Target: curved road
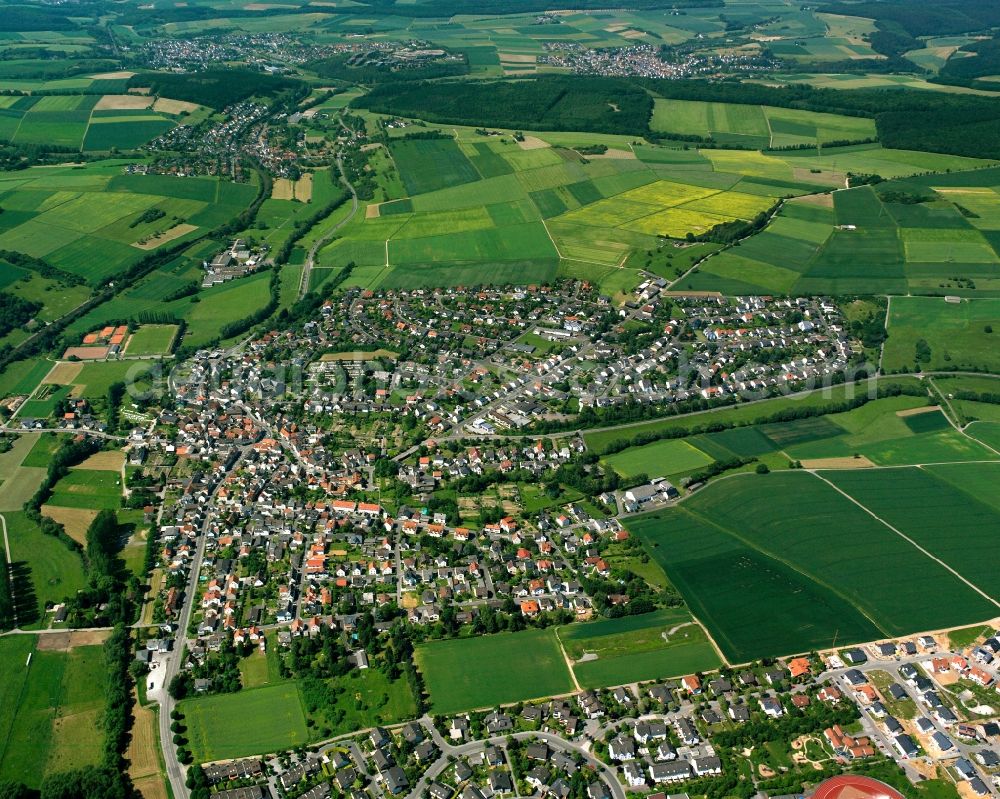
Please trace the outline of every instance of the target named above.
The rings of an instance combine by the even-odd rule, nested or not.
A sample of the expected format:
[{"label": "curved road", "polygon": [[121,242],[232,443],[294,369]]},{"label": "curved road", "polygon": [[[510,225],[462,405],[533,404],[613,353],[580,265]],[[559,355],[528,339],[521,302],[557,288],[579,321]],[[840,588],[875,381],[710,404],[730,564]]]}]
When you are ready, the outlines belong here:
[{"label": "curved road", "polygon": [[304,266],[299,291],[299,298],[305,297],[309,290],[310,274],[315,262],[317,252],[323,246],[335,235],[337,231],[353,219],[359,207],[358,197],[353,186],[347,179],[343,166],[342,156],[338,154],[336,158],[337,167],[340,173],[340,182],[351,192],[352,202],[352,208],[350,213],[342,220],[335,225],[323,236],[318,239],[310,249]]},{"label": "curved road", "polygon": [[420,721],[441,753],[437,761],[428,769],[409,793],[407,799],[418,799],[429,785],[434,780],[453,762],[455,757],[472,754],[478,751],[488,743],[502,748],[506,754],[506,742],[508,737],[520,741],[538,738],[548,744],[550,748],[582,757],[588,766],[605,782],[611,793],[613,799],[626,799],[626,794],[614,771],[606,764],[595,758],[587,748],[551,733],[541,731],[513,733],[509,736],[496,736],[455,746],[449,743],[436,729],[431,718],[425,715]]}]

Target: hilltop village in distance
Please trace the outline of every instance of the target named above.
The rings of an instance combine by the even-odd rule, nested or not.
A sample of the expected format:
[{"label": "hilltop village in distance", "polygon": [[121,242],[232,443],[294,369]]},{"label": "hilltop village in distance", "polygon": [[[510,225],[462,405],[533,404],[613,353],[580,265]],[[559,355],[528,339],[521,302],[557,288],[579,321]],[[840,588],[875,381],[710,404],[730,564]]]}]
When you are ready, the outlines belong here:
[{"label": "hilltop village in distance", "polygon": [[979,0],[848,0],[815,4],[765,0],[639,0],[621,8],[583,0],[296,0],[240,4],[225,0],[4,2],[0,31],[0,799],[972,799],[1000,796],[1000,348],[1000,61],[1000,9]]}]

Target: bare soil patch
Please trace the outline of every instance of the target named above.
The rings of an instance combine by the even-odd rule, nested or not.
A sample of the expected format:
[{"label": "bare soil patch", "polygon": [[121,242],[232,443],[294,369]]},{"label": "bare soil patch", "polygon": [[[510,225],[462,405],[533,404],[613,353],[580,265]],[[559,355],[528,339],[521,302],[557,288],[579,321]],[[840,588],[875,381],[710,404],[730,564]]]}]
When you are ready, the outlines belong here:
[{"label": "bare soil patch", "polygon": [[793,171],[793,178],[798,181],[824,184],[839,187],[844,186],[846,179],[845,173],[824,171],[820,173],[813,173],[810,169],[804,168],[795,168]]},{"label": "bare soil patch", "polygon": [[823,207],[832,208],[834,202],[832,194],[825,194],[822,193],[818,194],[805,195],[794,199],[790,202],[794,202]]},{"label": "bare soil patch", "polygon": [[524,64],[535,64],[537,60],[536,56],[532,54],[498,53],[501,63]]},{"label": "bare soil patch", "polygon": [[522,140],[518,142],[519,147],[524,150],[528,150],[541,149],[550,147],[550,144],[539,138],[534,136],[524,136]]},{"label": "bare soil patch", "polygon": [[133,785],[140,795],[145,799],[169,799],[162,776],[157,775],[138,778],[133,778]]},{"label": "bare soil patch", "polygon": [[83,364],[78,362],[59,362],[53,366],[50,371],[42,381],[43,384],[63,385],[69,385],[73,383],[82,369]]},{"label": "bare soil patch", "polygon": [[294,185],[292,181],[286,178],[278,178],[273,181],[271,198],[279,200],[290,200],[294,199]]},{"label": "bare soil patch", "polygon": [[81,646],[90,646],[103,644],[110,634],[112,630],[69,631],[39,635],[37,649],[43,651],[66,651]]},{"label": "bare soil patch", "polygon": [[307,202],[311,201],[313,188],[313,177],[312,173],[305,173],[294,183],[294,198],[302,202]]},{"label": "bare soil patch", "polygon": [[148,96],[129,94],[123,95],[103,95],[95,106],[93,110],[140,110],[149,108],[152,103],[152,99]]},{"label": "bare soil patch", "polygon": [[96,452],[79,465],[72,468],[76,469],[102,471],[109,471],[120,472],[124,464],[125,456],[123,452],[115,450]]},{"label": "bare soil patch", "polygon": [[68,359],[74,356],[81,360],[98,360],[103,359],[107,356],[109,347],[105,346],[96,346],[92,347],[86,346],[80,346],[67,348],[63,355],[63,359]]},{"label": "bare soil patch", "polygon": [[365,216],[366,219],[372,219],[380,217],[380,204],[374,203],[375,204],[370,204],[366,207]]},{"label": "bare soil patch", "polygon": [[801,460],[803,468],[808,469],[852,469],[871,468],[877,465],[865,456],[858,457],[848,456],[838,457]]},{"label": "bare soil patch", "polygon": [[132,78],[136,73],[130,71],[125,70],[121,71],[109,72],[94,74],[89,77],[94,80],[116,80]]},{"label": "bare soil patch", "polygon": [[200,107],[195,103],[184,101],[165,98],[157,98],[153,105],[153,110],[164,113],[175,115],[185,112],[192,113]]},{"label": "bare soil patch", "polygon": [[609,159],[634,160],[637,158],[634,152],[630,150],[626,150],[610,148],[603,154],[595,154],[584,156],[589,159]]},{"label": "bare soil patch", "polygon": [[63,525],[68,535],[80,544],[86,544],[86,531],[99,511],[81,508],[69,508],[44,504],[41,509],[42,514]]},{"label": "bare soil patch", "polygon": [[162,782],[157,754],[156,715],[150,707],[140,705],[134,692],[134,704],[133,708],[134,720],[131,738],[126,754],[126,758],[129,763],[129,773],[133,780],[141,778],[156,777]]},{"label": "bare soil patch", "polygon": [[941,410],[940,405],[934,405],[902,410],[896,412],[897,417],[903,418],[907,417],[916,416],[936,412]]},{"label": "bare soil patch", "polygon": [[151,250],[163,244],[174,240],[196,230],[197,226],[186,223],[182,223],[173,227],[142,242],[134,242],[131,246],[135,247],[142,250]]}]

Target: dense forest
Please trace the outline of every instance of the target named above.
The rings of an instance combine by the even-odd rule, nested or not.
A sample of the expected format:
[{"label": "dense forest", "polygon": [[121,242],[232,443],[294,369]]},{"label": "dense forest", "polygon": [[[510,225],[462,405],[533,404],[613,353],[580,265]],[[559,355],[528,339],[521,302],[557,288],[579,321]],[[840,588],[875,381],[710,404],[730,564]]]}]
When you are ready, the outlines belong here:
[{"label": "dense forest", "polygon": [[631,82],[613,78],[581,78],[561,76],[513,82],[492,82],[396,83],[379,86],[366,96],[356,99],[351,105],[390,115],[418,117],[428,121],[449,124],[488,124],[515,129],[570,130],[639,135],[646,133],[654,101],[648,93]]},{"label": "dense forest", "polygon": [[149,86],[152,93],[158,96],[195,103],[213,108],[220,109],[255,96],[266,97],[276,97],[282,94],[304,95],[307,90],[306,84],[295,79],[246,70],[213,69],[197,73],[140,73],[130,78],[129,88]]},{"label": "dense forest", "polygon": [[4,336],[13,330],[26,324],[43,307],[40,303],[22,298],[6,292],[0,292],[0,336]]}]

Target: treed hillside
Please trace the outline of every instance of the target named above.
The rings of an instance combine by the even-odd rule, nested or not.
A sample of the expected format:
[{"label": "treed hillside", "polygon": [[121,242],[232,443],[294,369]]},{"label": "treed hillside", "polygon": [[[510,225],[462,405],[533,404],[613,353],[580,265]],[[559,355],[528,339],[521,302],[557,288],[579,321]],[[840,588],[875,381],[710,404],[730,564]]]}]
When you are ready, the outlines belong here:
[{"label": "treed hillside", "polygon": [[664,138],[648,128],[654,94],[665,98],[773,106],[874,118],[881,143],[890,148],[923,150],[973,157],[1000,158],[1000,104],[994,98],[896,89],[834,90],[798,85],[780,88],[737,82],[712,82],[696,80],[654,80],[624,81],[619,79],[558,76],[525,80],[486,82],[388,83],[355,100],[352,105],[385,114],[419,118],[442,124],[494,125],[513,129],[574,130]]},{"label": "treed hillside", "polygon": [[454,83],[398,83],[380,86],[367,95],[354,101],[354,105],[390,115],[417,117],[433,122],[449,124],[487,124],[516,129],[577,130],[642,136],[647,130],[654,102],[650,94],[633,83],[617,79],[554,77],[534,80]]},{"label": "treed hillside", "polygon": [[304,95],[307,90],[306,84],[300,80],[246,70],[213,69],[197,73],[140,73],[130,78],[129,87],[149,86],[154,95],[191,102],[219,109],[255,96],[266,97],[276,97],[281,94]]},{"label": "treed hillside", "polygon": [[1000,24],[1000,4],[986,0],[937,0],[933,3],[892,0],[881,2],[877,0],[862,0],[858,2],[835,2],[820,7],[821,12],[863,17],[886,23],[886,28],[896,26],[913,37],[950,35],[984,30]]},{"label": "treed hillside", "polygon": [[462,54],[460,59],[423,63],[417,63],[392,66],[381,63],[378,59],[381,53],[374,51],[370,62],[348,54],[339,55],[307,64],[307,68],[315,72],[322,77],[366,85],[374,85],[390,81],[417,80],[426,80],[466,75],[470,71],[467,57]]},{"label": "treed hillside", "polygon": [[[1000,74],[1000,37],[986,40],[973,42],[962,47],[960,51],[970,53],[975,55],[963,57],[959,54],[949,59],[941,70],[938,78],[939,82],[957,85],[973,85],[978,78]],[[994,84],[983,88],[996,88]]]},{"label": "treed hillside", "polygon": [[[424,0],[420,2],[400,2],[396,0],[362,0],[357,9],[360,14],[375,11],[406,17],[448,17],[459,14],[490,15],[494,16],[533,13],[564,9],[585,10],[608,8],[607,0]],[[720,7],[724,5],[723,0],[685,0],[681,3],[671,0],[630,0],[628,7],[637,10],[672,9],[681,6],[691,8]]]}]

